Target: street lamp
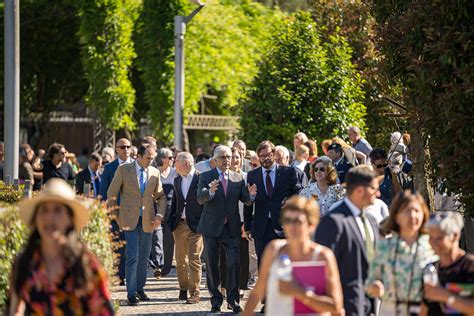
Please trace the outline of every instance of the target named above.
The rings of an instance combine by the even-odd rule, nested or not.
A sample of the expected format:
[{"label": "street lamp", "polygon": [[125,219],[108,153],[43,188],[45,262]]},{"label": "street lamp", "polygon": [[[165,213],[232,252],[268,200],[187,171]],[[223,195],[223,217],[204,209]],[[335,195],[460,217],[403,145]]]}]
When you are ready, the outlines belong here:
[{"label": "street lamp", "polygon": [[175,80],[174,103],[174,145],[183,150],[183,120],[184,98],[185,79],[184,56],[184,37],[186,30],[186,24],[189,23],[192,19],[205,5],[199,1],[194,1],[198,6],[189,16],[175,16],[174,20],[175,24],[174,32],[175,40]]}]

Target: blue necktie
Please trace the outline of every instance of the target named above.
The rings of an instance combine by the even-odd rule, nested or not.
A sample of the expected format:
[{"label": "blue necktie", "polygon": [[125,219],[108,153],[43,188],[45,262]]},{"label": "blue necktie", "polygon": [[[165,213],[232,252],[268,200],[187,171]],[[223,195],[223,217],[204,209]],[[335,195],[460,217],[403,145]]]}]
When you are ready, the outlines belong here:
[{"label": "blue necktie", "polygon": [[140,170],[140,191],[143,196],[143,192],[144,193],[146,186],[146,182],[144,170],[142,167]]},{"label": "blue necktie", "polygon": [[97,197],[99,193],[100,181],[100,180],[96,172],[93,172],[93,178],[94,176],[93,185],[94,193],[94,197]]}]

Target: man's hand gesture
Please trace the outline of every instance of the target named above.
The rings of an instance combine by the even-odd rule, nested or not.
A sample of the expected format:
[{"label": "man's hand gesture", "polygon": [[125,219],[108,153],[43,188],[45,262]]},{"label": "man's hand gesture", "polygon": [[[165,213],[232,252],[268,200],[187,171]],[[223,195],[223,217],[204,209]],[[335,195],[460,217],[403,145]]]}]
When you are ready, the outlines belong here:
[{"label": "man's hand gesture", "polygon": [[257,188],[256,184],[251,185],[249,184],[248,183],[247,187],[250,194],[250,195],[255,196],[257,193]]}]

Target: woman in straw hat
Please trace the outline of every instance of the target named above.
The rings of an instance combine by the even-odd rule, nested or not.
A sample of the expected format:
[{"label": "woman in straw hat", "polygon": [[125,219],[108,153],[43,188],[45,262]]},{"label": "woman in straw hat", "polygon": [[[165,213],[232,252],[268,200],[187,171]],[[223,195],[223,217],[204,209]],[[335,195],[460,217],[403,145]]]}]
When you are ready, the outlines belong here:
[{"label": "woman in straw hat", "polygon": [[61,315],[113,315],[114,311],[110,303],[110,294],[107,287],[107,275],[98,260],[79,239],[78,233],[86,224],[90,213],[80,202],[75,199],[75,194],[71,187],[64,181],[60,179],[51,179],[40,194],[32,200],[26,200],[20,203],[19,210],[20,217],[29,225],[31,232],[24,250],[15,260],[12,271],[10,290],[10,315],[30,314]]}]

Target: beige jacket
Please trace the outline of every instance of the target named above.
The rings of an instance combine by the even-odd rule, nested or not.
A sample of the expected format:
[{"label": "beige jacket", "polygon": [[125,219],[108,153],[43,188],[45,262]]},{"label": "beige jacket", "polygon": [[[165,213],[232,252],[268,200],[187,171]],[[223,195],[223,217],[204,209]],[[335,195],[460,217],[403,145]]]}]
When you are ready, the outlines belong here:
[{"label": "beige jacket", "polygon": [[[113,215],[115,215],[122,230],[129,231],[135,229],[139,219],[139,210],[143,207],[142,223],[143,227],[143,231],[149,233],[153,232],[153,223],[155,216],[163,218],[165,214],[167,203],[160,179],[160,174],[159,170],[151,166],[148,169],[148,178],[146,188],[143,195],[141,194],[137,177],[136,168],[136,161],[119,166],[109,187],[107,192],[108,200],[108,205]],[[120,193],[120,205],[117,209],[117,197]],[[157,214],[155,214],[154,202],[157,202]]]}]

